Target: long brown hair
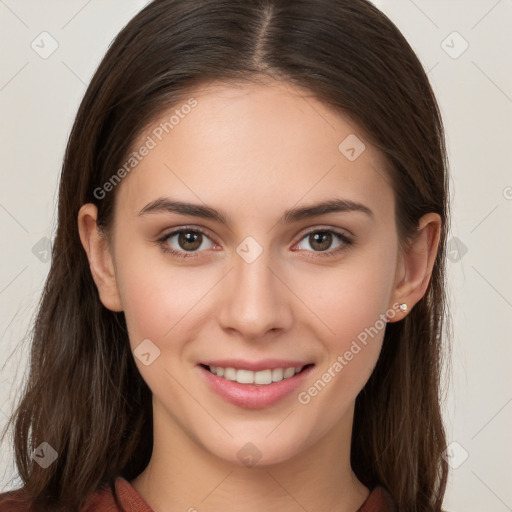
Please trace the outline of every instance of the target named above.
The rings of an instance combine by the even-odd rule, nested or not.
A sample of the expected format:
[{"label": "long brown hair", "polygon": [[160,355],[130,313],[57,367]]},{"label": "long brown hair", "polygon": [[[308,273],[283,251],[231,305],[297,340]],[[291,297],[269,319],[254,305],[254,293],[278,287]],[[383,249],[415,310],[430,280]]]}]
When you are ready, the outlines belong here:
[{"label": "long brown hair", "polygon": [[[29,374],[22,396],[5,430],[13,424],[15,456],[24,494],[41,510],[79,510],[94,491],[113,482],[118,475],[132,480],[147,466],[153,449],[151,392],[137,370],[130,348],[124,314],[108,310],[101,304],[78,233],[77,218],[81,205],[91,202],[98,206],[98,222],[105,233],[110,232],[116,189],[100,198],[95,191],[108,181],[129,155],[136,137],[166,109],[183,101],[194,86],[217,81],[238,83],[270,76],[307,89],[327,105],[356,121],[385,159],[396,202],[396,223],[401,243],[411,239],[423,214],[434,212],[442,217],[442,230],[438,252],[426,294],[402,321],[387,324],[379,362],[356,401],[351,456],[353,470],[366,487],[385,486],[402,512],[441,511],[449,469],[442,455],[447,443],[440,410],[443,355],[448,353],[444,329],[448,320],[445,284],[445,249],[449,218],[448,167],[441,114],[426,74],[415,53],[395,25],[368,0],[155,0],[138,13],[115,39],[95,73],[80,106],[68,142],[60,180],[57,230],[53,245],[51,265],[34,325]],[[45,469],[34,463],[30,454],[44,441],[59,453],[55,462]]]}]

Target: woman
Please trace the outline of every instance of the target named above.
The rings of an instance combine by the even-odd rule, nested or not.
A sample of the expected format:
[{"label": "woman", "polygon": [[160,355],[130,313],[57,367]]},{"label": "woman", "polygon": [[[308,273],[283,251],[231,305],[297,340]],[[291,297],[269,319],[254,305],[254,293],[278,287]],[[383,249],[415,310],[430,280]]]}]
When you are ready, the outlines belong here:
[{"label": "woman", "polygon": [[79,109],[68,144],[60,182],[58,226],[49,273],[34,330],[30,375],[23,398],[12,416],[16,461],[24,487],[0,497],[4,510],[84,510],[227,510],[440,511],[447,481],[446,440],[440,410],[439,386],[445,312],[444,256],[449,217],[447,164],[442,119],[426,74],[408,43],[390,20],[367,0],[205,0],[155,0],[138,13],[116,38],[94,76]]}]

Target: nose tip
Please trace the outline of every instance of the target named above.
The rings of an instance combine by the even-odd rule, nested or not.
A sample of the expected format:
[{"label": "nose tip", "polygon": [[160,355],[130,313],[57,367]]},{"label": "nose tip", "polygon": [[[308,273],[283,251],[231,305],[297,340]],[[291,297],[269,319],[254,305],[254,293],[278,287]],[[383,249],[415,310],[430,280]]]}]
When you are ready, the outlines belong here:
[{"label": "nose tip", "polygon": [[[246,239],[245,245],[241,244],[241,248],[247,250],[235,263],[235,267],[226,280],[223,296],[220,300],[219,321],[222,327],[227,330],[237,331],[240,336],[249,340],[256,340],[261,339],[270,333],[274,334],[290,326],[292,317],[286,297],[286,289],[276,277],[275,272],[270,266],[268,259],[262,250],[257,258],[253,257],[258,251],[253,241]],[[252,258],[243,258],[249,254]]]}]

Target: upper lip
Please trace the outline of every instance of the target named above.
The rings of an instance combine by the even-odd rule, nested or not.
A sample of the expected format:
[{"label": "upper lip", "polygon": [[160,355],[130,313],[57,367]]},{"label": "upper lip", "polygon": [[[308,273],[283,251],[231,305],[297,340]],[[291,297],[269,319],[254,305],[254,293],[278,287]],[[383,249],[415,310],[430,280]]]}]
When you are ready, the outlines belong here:
[{"label": "upper lip", "polygon": [[221,360],[215,360],[203,361],[199,364],[216,367],[241,369],[255,371],[260,371],[268,369],[284,368],[284,369],[292,367],[303,367],[312,363],[309,361],[285,360],[275,359],[268,359],[257,361],[252,361],[240,359],[223,359]]}]

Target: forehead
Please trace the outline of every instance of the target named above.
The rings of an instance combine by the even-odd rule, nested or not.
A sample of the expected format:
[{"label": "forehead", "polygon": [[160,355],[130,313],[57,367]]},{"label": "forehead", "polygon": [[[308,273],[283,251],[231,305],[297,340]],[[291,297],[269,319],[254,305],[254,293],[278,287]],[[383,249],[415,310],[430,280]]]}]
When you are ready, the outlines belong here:
[{"label": "forehead", "polygon": [[238,213],[249,208],[261,208],[261,215],[273,207],[280,212],[299,201],[305,203],[335,197],[342,197],[361,202],[371,202],[376,211],[393,208],[392,190],[379,153],[366,140],[360,127],[314,97],[313,93],[293,85],[281,82],[270,82],[266,84],[213,84],[193,89],[184,100],[163,112],[136,141],[132,149],[136,151],[146,144],[152,147],[123,181],[120,188],[118,202],[126,212],[135,215],[150,201],[166,195],[179,196],[183,201],[203,202]]}]

